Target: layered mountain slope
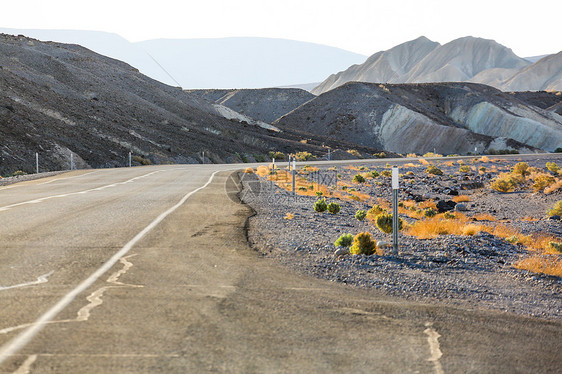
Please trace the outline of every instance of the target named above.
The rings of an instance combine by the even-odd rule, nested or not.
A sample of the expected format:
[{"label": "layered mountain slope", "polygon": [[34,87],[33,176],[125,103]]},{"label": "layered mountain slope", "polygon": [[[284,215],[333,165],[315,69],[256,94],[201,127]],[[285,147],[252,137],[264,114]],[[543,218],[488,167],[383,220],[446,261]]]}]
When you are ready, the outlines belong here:
[{"label": "layered mountain slope", "polygon": [[466,81],[488,69],[504,69],[516,71],[529,65],[528,61],[517,56],[509,49],[492,40],[470,37],[464,37],[452,41],[434,50],[407,73],[405,82],[410,83],[441,82],[453,82]]},{"label": "layered mountain slope", "polygon": [[17,37],[0,34],[0,173],[4,174],[19,169],[34,170],[34,153],[39,151],[42,170],[67,168],[71,153],[78,167],[108,167],[125,165],[129,151],[157,163],[175,162],[180,163],[201,162],[201,153],[205,152],[205,162],[240,162],[239,154],[246,154],[248,159],[266,154],[268,150],[322,152],[321,146],[299,143],[300,137],[289,132],[282,133],[222,106],[148,78],[129,65],[97,54],[80,46],[41,42],[24,37]]},{"label": "layered mountain slope", "polygon": [[432,51],[440,46],[438,42],[433,42],[423,36],[419,38],[399,45],[389,50],[376,53],[367,59],[363,64],[351,66],[346,70],[330,76],[318,86],[311,91],[315,94],[320,94],[340,86],[350,81],[375,82],[404,82],[406,78],[404,76],[419,62]]},{"label": "layered mountain slope", "polygon": [[316,96],[304,90],[299,89],[279,88],[268,88],[266,89],[250,89],[228,90],[189,90],[188,92],[192,94],[197,95],[209,101],[223,105],[237,112],[263,122],[270,123],[315,97]]},{"label": "layered mountain slope", "polygon": [[460,82],[465,81],[486,84],[504,90],[544,90],[549,89],[562,90],[562,82],[560,70],[562,69],[561,54],[546,57],[532,64],[529,60],[518,57],[508,48],[492,40],[472,37],[459,38],[442,46],[422,37],[387,50],[376,53],[361,65],[354,65],[342,72],[331,75],[311,92],[318,95],[351,81],[380,83]]},{"label": "layered mountain slope", "polygon": [[437,151],[446,154],[475,152],[485,152],[491,149],[513,148],[522,151],[538,149],[551,151],[562,145],[562,117],[554,112],[529,105],[518,99],[488,86],[470,83],[405,84],[388,85],[352,82],[319,96],[277,120],[274,124],[282,129],[296,129],[313,134],[323,134],[329,137],[341,139],[360,145],[382,148],[386,150],[400,153]]},{"label": "layered mountain slope", "polygon": [[520,71],[503,83],[502,88],[506,91],[519,91],[528,90],[527,87],[532,86],[534,90],[562,90],[562,51],[560,52],[543,58],[531,65]]}]

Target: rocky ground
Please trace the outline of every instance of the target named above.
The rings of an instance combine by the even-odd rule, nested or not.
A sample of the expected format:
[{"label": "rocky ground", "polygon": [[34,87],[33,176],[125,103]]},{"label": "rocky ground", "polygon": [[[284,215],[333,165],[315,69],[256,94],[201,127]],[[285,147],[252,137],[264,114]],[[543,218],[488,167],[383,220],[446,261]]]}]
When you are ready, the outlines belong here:
[{"label": "rocky ground", "polygon": [[[353,217],[358,209],[368,210],[373,204],[391,200],[390,178],[380,176],[360,184],[352,183],[353,176],[359,173],[385,170],[385,166],[357,165],[354,169],[343,165],[336,168],[301,172],[309,180],[321,179],[329,185],[337,178],[338,191],[354,189],[367,197],[357,201],[345,198],[327,198],[342,205],[339,214],[317,213],[312,209],[316,196],[293,196],[266,179],[253,174],[242,174],[243,185],[242,200],[254,208],[257,214],[250,218],[248,237],[253,247],[262,254],[298,271],[356,287],[376,288],[394,296],[426,302],[438,302],[479,309],[485,308],[550,319],[560,319],[562,307],[562,278],[514,268],[517,262],[533,254],[520,244],[513,244],[498,236],[483,232],[470,236],[460,235],[441,235],[431,239],[421,239],[401,233],[399,240],[399,256],[392,256],[389,248],[378,250],[381,255],[352,255],[336,256],[334,242],[343,233],[371,232],[375,241],[392,242],[392,235],[381,233],[369,219],[361,222]],[[495,160],[491,156],[489,161],[464,160],[465,164],[471,167],[471,172],[460,174],[458,161],[430,161],[443,170],[443,177],[425,173],[426,166],[418,161],[400,163],[400,172],[402,176],[400,201],[415,200],[422,204],[441,201],[450,202],[457,194],[467,195],[469,200],[458,204],[454,210],[460,210],[472,222],[491,226],[500,225],[515,229],[525,235],[541,233],[562,239],[562,221],[548,218],[546,213],[562,196],[561,188],[549,194],[526,189],[510,193],[499,193],[489,187],[490,182],[501,172],[510,170],[515,163],[523,161],[546,172],[545,163],[552,160],[562,166],[562,155],[552,155],[551,159],[529,159]],[[401,213],[402,218],[411,225],[418,220]],[[559,264],[562,255],[549,254]],[[480,172],[480,167],[486,167],[486,172]]]}]

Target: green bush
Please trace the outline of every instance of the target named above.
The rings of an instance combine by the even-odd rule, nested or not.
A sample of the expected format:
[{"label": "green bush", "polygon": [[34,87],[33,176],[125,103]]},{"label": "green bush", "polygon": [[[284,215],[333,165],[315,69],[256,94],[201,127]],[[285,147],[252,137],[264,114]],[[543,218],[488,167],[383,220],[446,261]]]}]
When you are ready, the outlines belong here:
[{"label": "green bush", "polygon": [[333,214],[337,214],[340,210],[341,208],[339,204],[334,202],[330,202],[327,206],[327,209],[329,213]]},{"label": "green bush", "polygon": [[313,207],[316,212],[323,212],[327,210],[327,204],[325,200],[325,199],[321,198],[323,199],[319,199],[314,203]]},{"label": "green bush", "polygon": [[380,205],[376,204],[368,210],[367,215],[372,216],[376,216],[382,213],[386,212]]},{"label": "green bush", "polygon": [[360,174],[356,174],[353,178],[353,182],[358,183],[363,183],[365,182],[365,178]]},{"label": "green bush", "polygon": [[285,155],[283,152],[275,151],[270,151],[268,154],[269,158],[273,159],[278,160],[280,161],[285,159]]},{"label": "green bush", "polygon": [[315,192],[316,196],[320,198],[323,194],[323,192],[321,191],[317,191]]},{"label": "green bush", "polygon": [[313,159],[314,157],[311,153],[304,151],[300,152],[297,152],[295,155],[296,160],[299,161],[307,161]]},{"label": "green bush", "polygon": [[443,174],[442,170],[433,165],[428,165],[427,170],[426,168],[426,173],[434,175],[439,175],[439,176],[443,175]]},{"label": "green bush", "polygon": [[508,174],[501,174],[493,180],[490,185],[491,188],[497,191],[506,193],[512,191],[516,188],[518,184],[517,180]]},{"label": "green bush", "polygon": [[16,177],[18,176],[22,176],[27,174],[26,172],[19,170],[16,171],[11,175]]},{"label": "green bush", "polygon": [[513,166],[512,173],[514,173],[516,175],[523,176],[523,177],[530,174],[529,167],[530,166],[526,163],[524,162],[520,162]]},{"label": "green bush", "polygon": [[533,186],[532,186],[535,192],[539,192],[544,190],[544,189],[548,187],[555,182],[555,178],[550,175],[546,174],[541,174],[537,176],[536,175]]},{"label": "green bush", "polygon": [[355,218],[359,221],[363,221],[366,217],[367,216],[367,212],[364,210],[358,210],[355,214]]},{"label": "green bush", "polygon": [[150,160],[146,158],[144,158],[140,156],[133,156],[132,159],[132,161],[136,162],[142,165],[150,165],[152,164]]},{"label": "green bush", "polygon": [[344,233],[346,234],[342,234],[334,243],[336,247],[350,247],[352,244],[354,237],[353,235],[349,233]]},{"label": "green bush", "polygon": [[554,152],[555,153],[562,153],[562,147],[559,147],[555,149]]},{"label": "green bush", "polygon": [[[393,224],[393,215],[388,213],[382,213],[377,216],[376,215],[375,221],[377,228],[381,231],[385,233],[392,233],[393,231],[392,222]],[[398,218],[398,225],[399,231],[402,230],[403,226],[403,222],[401,218]]]},{"label": "green bush", "polygon": [[384,170],[379,174],[385,177],[389,177],[389,179],[392,175],[392,174],[391,170]]},{"label": "green bush", "polygon": [[437,213],[434,209],[430,208],[428,208],[423,211],[424,216],[429,218],[433,217],[437,215]]},{"label": "green bush", "polygon": [[550,171],[554,173],[557,173],[560,169],[558,165],[556,163],[552,162],[547,162],[546,164],[546,168]]},{"label": "green bush", "polygon": [[371,234],[367,232],[363,232],[356,235],[353,240],[352,245],[350,249],[350,253],[356,255],[362,254],[367,255],[372,255],[375,251],[376,247],[376,243],[372,239]]},{"label": "green bush", "polygon": [[376,178],[381,174],[376,170],[374,170],[370,172],[372,178]]},{"label": "green bush", "polygon": [[459,172],[462,173],[467,173],[471,172],[471,170],[470,166],[466,165],[463,165],[459,167]]},{"label": "green bush", "polygon": [[562,243],[552,241],[548,243],[548,248],[556,251],[560,253],[562,253]]},{"label": "green bush", "polygon": [[554,216],[559,215],[557,216],[562,216],[562,200],[558,200],[554,205],[552,209],[547,212],[548,216]]},{"label": "green bush", "polygon": [[454,214],[448,211],[444,212],[444,218],[449,219],[454,219],[456,218]]}]

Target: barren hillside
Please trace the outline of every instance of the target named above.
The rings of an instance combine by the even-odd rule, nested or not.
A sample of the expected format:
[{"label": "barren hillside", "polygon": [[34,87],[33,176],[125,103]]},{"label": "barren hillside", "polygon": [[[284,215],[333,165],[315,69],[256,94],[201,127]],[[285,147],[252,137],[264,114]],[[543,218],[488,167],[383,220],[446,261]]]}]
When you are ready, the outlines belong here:
[{"label": "barren hillside", "polygon": [[326,153],[322,146],[298,142],[303,138],[290,132],[281,133],[270,127],[239,114],[223,106],[209,102],[197,96],[163,84],[141,74],[134,68],[122,62],[99,55],[80,46],[38,41],[33,39],[0,34],[0,174],[11,173],[19,169],[29,172],[35,169],[35,151],[40,154],[41,170],[68,169],[71,153],[77,167],[109,167],[126,165],[128,152],[155,163],[202,163],[202,152],[205,152],[205,162],[237,162],[263,157],[271,150],[290,152],[304,150],[318,154]]},{"label": "barren hillside", "polygon": [[468,83],[402,84],[391,85],[352,82],[321,95],[282,117],[273,124],[284,130],[295,129],[313,134],[321,134],[365,146],[378,147],[398,153],[423,153],[433,151],[446,154],[476,152],[505,149],[515,149],[525,152],[537,149],[551,151],[562,146],[562,117],[554,112],[530,105],[514,96],[485,85]]},{"label": "barren hillside", "polygon": [[262,89],[213,90],[188,90],[189,93],[200,96],[205,99],[212,102],[223,105],[237,112],[263,122],[270,123],[301,105],[314,98],[314,95],[304,90],[287,88],[266,88]]}]

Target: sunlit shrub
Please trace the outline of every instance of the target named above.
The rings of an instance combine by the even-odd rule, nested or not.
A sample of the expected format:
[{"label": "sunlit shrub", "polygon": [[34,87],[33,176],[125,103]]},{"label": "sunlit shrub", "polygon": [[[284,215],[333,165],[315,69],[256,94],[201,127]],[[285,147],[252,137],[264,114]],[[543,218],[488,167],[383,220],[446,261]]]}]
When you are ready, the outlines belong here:
[{"label": "sunlit shrub", "polygon": [[368,255],[366,256],[372,255],[375,251],[376,247],[376,243],[372,239],[371,234],[367,232],[358,233],[354,238],[350,249],[350,253],[356,255],[361,254]]}]

